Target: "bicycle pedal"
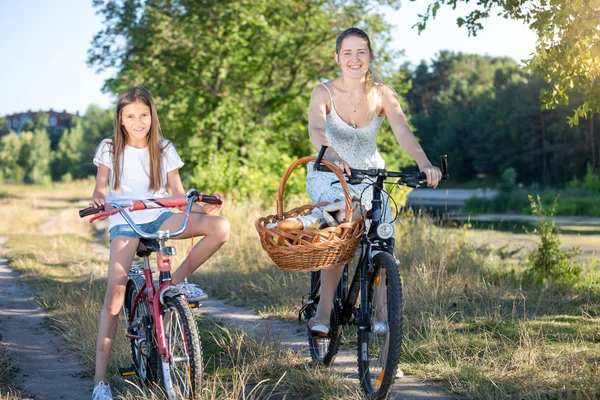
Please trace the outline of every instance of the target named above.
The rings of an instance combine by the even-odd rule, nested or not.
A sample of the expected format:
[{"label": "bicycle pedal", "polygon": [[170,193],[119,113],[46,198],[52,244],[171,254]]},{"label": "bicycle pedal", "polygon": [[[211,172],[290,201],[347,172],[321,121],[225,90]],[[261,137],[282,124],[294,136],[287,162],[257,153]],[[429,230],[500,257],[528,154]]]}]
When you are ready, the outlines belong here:
[{"label": "bicycle pedal", "polygon": [[125,367],[119,368],[119,372],[122,377],[136,376],[136,371],[134,366],[129,366],[131,367]]},{"label": "bicycle pedal", "polygon": [[203,304],[199,302],[188,302],[189,306],[191,309],[195,309],[200,308],[200,306]]}]

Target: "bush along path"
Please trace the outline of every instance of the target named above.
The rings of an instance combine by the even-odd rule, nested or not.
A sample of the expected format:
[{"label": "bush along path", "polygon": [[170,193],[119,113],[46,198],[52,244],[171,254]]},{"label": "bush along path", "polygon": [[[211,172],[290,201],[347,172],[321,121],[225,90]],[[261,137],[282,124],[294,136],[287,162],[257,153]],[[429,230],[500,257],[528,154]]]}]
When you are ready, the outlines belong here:
[{"label": "bush along path", "polygon": [[[9,268],[6,258],[0,257],[0,345],[4,347],[11,364],[16,368],[16,374],[10,384],[23,392],[21,399],[49,400],[64,399],[82,399],[91,398],[92,378],[83,374],[84,369],[74,354],[69,351],[61,337],[48,328],[48,312],[37,303],[34,293],[26,283],[18,279],[18,274]],[[0,238],[0,249],[6,239]]]}]

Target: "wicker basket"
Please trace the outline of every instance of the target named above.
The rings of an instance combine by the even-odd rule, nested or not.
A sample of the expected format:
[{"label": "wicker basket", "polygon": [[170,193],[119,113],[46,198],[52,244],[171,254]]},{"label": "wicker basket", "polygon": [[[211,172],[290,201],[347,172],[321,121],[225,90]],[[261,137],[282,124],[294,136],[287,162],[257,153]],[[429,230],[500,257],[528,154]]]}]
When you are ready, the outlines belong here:
[{"label": "wicker basket", "polygon": [[333,171],[340,181],[345,196],[346,220],[336,227],[328,227],[321,229],[291,230],[284,231],[277,228],[265,228],[269,224],[278,222],[288,218],[310,214],[314,208],[329,204],[325,202],[298,207],[286,212],[283,211],[283,197],[285,185],[292,172],[300,165],[316,160],[316,156],[308,156],[295,161],[286,171],[280,183],[277,195],[277,214],[257,219],[255,225],[263,248],[279,268],[286,271],[307,272],[331,268],[347,262],[354,257],[360,238],[365,228],[363,219],[352,220],[352,201],[348,186],[340,170],[326,160],[321,162]]}]

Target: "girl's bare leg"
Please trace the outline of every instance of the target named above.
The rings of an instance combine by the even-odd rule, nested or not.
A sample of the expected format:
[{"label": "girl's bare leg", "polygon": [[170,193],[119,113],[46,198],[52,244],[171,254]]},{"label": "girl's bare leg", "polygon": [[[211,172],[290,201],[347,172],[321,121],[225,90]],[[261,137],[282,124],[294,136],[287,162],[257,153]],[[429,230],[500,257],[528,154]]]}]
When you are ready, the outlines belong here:
[{"label": "girl's bare leg", "polygon": [[110,354],[117,327],[119,314],[124,300],[125,288],[127,282],[129,270],[133,260],[139,241],[139,239],[121,236],[117,236],[111,242],[108,277],[107,282],[107,289],[100,318],[96,350],[96,356],[94,385],[101,381],[107,382],[106,370],[109,362]]},{"label": "girl's bare leg", "polygon": [[332,304],[335,292],[344,270],[344,264],[340,265],[340,266],[321,271],[321,293],[316,315],[314,316],[315,320],[328,324],[330,320],[330,316],[332,308]]},{"label": "girl's bare leg", "polygon": [[[182,282],[188,273],[191,275],[195,270],[207,260],[226,242],[229,237],[230,229],[230,222],[225,218],[220,216],[205,214],[191,213],[191,223],[183,234],[176,238],[183,239],[191,237],[193,228],[193,236],[205,236],[197,242],[191,252],[181,264],[172,276],[172,282],[175,284]],[[161,229],[166,229],[173,230],[178,229],[181,225],[184,214],[177,213],[162,224]],[[190,267],[188,268],[191,259]]]}]

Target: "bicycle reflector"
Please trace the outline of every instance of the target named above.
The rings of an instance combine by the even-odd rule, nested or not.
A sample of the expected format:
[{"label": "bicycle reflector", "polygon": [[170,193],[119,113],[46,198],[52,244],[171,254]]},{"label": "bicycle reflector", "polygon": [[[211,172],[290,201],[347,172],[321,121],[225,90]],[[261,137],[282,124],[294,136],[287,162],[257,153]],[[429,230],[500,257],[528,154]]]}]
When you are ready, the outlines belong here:
[{"label": "bicycle reflector", "polygon": [[390,223],[381,223],[377,228],[377,235],[382,239],[387,239],[391,238],[394,234],[394,229],[392,224]]}]

